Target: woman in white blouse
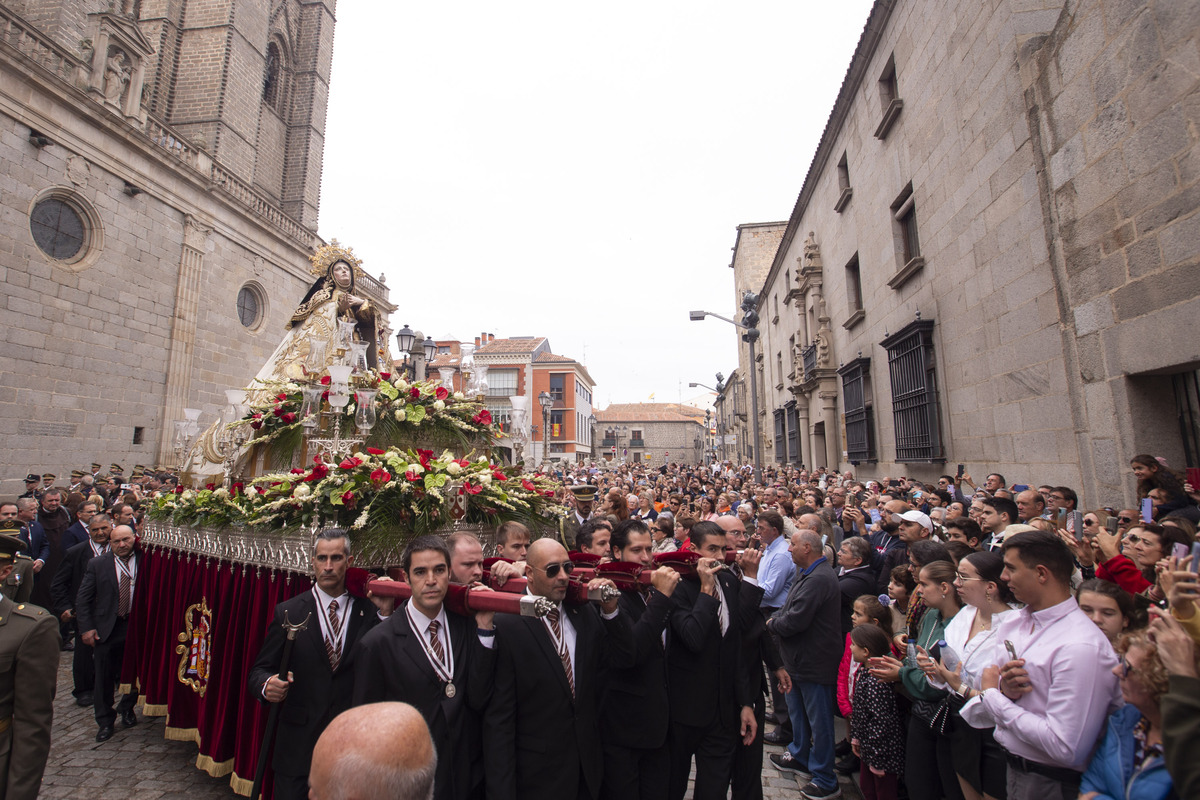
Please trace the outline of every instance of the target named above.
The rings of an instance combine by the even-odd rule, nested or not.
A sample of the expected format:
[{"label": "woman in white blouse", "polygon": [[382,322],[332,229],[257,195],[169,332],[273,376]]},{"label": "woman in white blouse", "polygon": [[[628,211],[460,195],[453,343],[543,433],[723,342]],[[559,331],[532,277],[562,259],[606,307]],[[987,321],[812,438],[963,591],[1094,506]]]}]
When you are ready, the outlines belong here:
[{"label": "woman in white blouse", "polygon": [[944,634],[946,643],[959,661],[954,670],[947,669],[945,656],[939,663],[925,657],[918,660],[932,685],[952,691],[951,701],[955,712],[952,758],[962,791],[967,800],[1005,800],[1007,766],[1004,752],[994,740],[992,731],[973,728],[958,716],[957,711],[965,701],[961,698],[970,689],[979,690],[981,676],[988,663],[985,657],[977,655],[992,638],[994,626],[999,616],[1011,610],[1012,595],[1001,577],[1004,567],[1002,555],[986,551],[969,554],[959,562],[955,584],[965,605],[949,623]]}]

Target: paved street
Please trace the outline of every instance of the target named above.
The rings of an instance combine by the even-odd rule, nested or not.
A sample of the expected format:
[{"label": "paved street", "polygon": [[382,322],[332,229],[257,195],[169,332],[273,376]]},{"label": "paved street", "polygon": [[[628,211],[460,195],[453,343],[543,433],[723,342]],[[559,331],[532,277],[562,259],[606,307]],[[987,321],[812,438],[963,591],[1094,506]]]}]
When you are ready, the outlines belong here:
[{"label": "paved street", "polygon": [[[63,653],[60,663],[52,746],[40,797],[76,800],[84,796],[96,800],[203,800],[210,798],[236,798],[227,778],[213,778],[195,767],[197,748],[192,742],[167,741],[163,736],[165,718],[139,716],[139,725],[127,730],[118,723],[113,739],[101,744],[94,742],[96,727],[92,710],[75,706],[71,691],[71,653]],[[799,784],[792,776],[779,772],[764,760],[763,783],[766,800],[794,800],[799,797]],[[842,778],[843,797],[859,800],[860,796],[853,783]],[[781,748],[767,745],[767,753],[782,752]]]}]

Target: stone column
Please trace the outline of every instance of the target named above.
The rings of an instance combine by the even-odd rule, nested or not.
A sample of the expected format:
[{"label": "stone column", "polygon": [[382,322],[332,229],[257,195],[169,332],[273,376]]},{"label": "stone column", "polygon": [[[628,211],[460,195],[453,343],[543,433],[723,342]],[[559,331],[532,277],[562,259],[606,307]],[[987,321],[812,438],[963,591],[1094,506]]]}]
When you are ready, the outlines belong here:
[{"label": "stone column", "polygon": [[211,228],[202,224],[190,215],[185,215],[184,235],[175,302],[162,416],[161,420],[158,463],[175,465],[175,454],[173,448],[174,422],[183,419],[183,407],[195,407],[191,392],[192,371],[203,261]]},{"label": "stone column", "polygon": [[837,390],[830,391],[828,387],[824,387],[819,395],[822,402],[822,414],[825,430],[825,453],[826,461],[825,466],[830,470],[840,470],[840,462],[839,441],[837,419]]},{"label": "stone column", "polygon": [[801,465],[810,470],[813,464],[811,458],[812,450],[810,438],[811,434],[809,396],[801,393],[797,398],[797,409],[798,429],[797,436],[799,443]]}]

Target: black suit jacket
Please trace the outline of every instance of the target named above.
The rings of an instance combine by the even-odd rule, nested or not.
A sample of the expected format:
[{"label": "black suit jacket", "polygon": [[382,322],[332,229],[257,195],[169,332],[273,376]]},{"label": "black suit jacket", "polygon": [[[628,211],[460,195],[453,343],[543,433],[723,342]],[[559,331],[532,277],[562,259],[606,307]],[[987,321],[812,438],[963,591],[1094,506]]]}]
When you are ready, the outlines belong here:
[{"label": "black suit jacket", "polygon": [[89,562],[95,557],[90,542],[86,541],[68,549],[51,583],[51,595],[53,603],[53,611],[56,617],[60,617],[66,610],[75,610],[77,595]]},{"label": "black suit jacket", "polygon": [[81,522],[76,520],[67,530],[64,534],[61,543],[64,553],[74,546],[79,543],[89,541],[90,537],[87,530]]},{"label": "black suit jacket", "polygon": [[297,635],[291,654],[289,669],[294,678],[280,712],[280,724],[274,746],[272,765],[276,772],[293,776],[307,776],[317,738],[333,718],[351,706],[353,698],[354,668],[357,646],[363,636],[379,622],[377,608],[368,600],[355,597],[347,619],[347,630],[343,653],[336,674],[330,667],[319,620],[320,609],[311,590],[276,605],[274,618],[258,656],[248,675],[248,689],[251,696],[263,703],[262,687],[270,676],[278,674],[285,638],[282,625],[286,616],[294,625],[308,618],[307,627]]},{"label": "black suit jacket", "polygon": [[875,595],[875,588],[876,578],[870,567],[865,567],[837,577],[841,596],[841,622],[843,635],[848,634],[853,626],[851,622],[851,617],[855,600],[862,595]]},{"label": "black suit jacket", "polygon": [[354,705],[386,701],[405,702],[417,708],[426,720],[438,754],[434,796],[440,800],[460,800],[472,796],[483,783],[482,714],[490,694],[495,662],[494,650],[484,647],[479,641],[474,620],[446,611],[454,665],[453,680],[456,692],[452,699],[446,696],[443,682],[430,663],[418,635],[413,629],[404,608],[399,606],[393,614],[363,637],[355,657]]},{"label": "black suit jacket", "polygon": [[[96,629],[101,643],[108,640],[116,623],[119,600],[119,585],[116,573],[115,554],[111,551],[87,562],[76,598],[77,625],[81,633]],[[135,551],[134,558],[137,568],[137,574],[140,578],[144,559],[143,554]],[[143,589],[135,584],[134,594]]]},{"label": "black suit jacket", "polygon": [[539,618],[497,614],[497,663],[492,697],[484,718],[484,759],[488,800],[557,800],[587,796],[598,797],[604,768],[598,722],[602,667],[627,668],[633,665],[634,653],[631,620],[622,612],[606,622],[592,602],[581,606],[562,606],[576,632],[575,677],[576,692],[572,698],[564,669],[544,622]]},{"label": "black suit jacket", "polygon": [[600,712],[601,733],[604,743],[629,748],[653,749],[665,745],[668,730],[669,710],[667,691],[668,677],[666,665],[666,654],[662,638],[672,606],[670,597],[653,590],[647,600],[635,589],[623,589],[619,602],[621,614],[627,615],[632,624],[636,663],[629,669],[611,669],[606,672]]},{"label": "black suit jacket", "polygon": [[669,685],[671,722],[697,727],[718,724],[734,732],[739,728],[740,707],[753,705],[752,683],[742,646],[742,630],[758,611],[756,605],[763,593],[741,592],[740,582],[726,570],[716,576],[729,610],[729,626],[725,635],[721,636],[717,599],[701,592],[698,579],[681,580],[672,596],[674,608],[670,621],[672,632],[667,658],[672,679]]}]

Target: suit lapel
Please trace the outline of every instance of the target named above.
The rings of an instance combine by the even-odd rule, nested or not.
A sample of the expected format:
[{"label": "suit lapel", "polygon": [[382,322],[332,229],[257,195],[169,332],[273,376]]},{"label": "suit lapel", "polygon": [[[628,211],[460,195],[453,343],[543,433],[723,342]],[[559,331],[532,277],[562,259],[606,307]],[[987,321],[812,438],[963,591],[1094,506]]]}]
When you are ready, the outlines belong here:
[{"label": "suit lapel", "polygon": [[[326,670],[332,671],[326,652],[325,642],[320,619],[321,611],[311,588],[302,596],[301,620],[304,614],[310,614],[309,623],[302,634],[309,639],[312,646],[320,656],[320,660],[324,665]],[[300,620],[291,620],[294,625]]]},{"label": "suit lapel", "polygon": [[400,649],[420,673],[431,679],[437,678],[432,666],[424,652],[422,644],[418,638],[419,634],[414,630],[408,616],[406,609],[397,608],[395,612],[403,615],[403,619],[395,626],[397,635],[401,638]]},{"label": "suit lapel", "polygon": [[576,637],[574,665],[573,669],[577,696],[581,685],[581,674],[590,676],[591,671],[582,667],[589,662],[592,655],[591,650],[594,638],[591,634],[590,627],[585,630],[585,626],[591,621],[587,618],[587,606],[573,606],[567,608],[567,614],[575,630]]},{"label": "suit lapel", "polygon": [[[518,617],[529,629],[531,635],[537,644],[539,650],[548,661],[551,667],[551,672],[556,675],[556,679],[565,693],[570,695],[570,687],[568,683],[562,661],[554,645],[548,626],[541,618],[533,617]],[[577,648],[579,639],[577,634]]]}]

